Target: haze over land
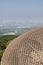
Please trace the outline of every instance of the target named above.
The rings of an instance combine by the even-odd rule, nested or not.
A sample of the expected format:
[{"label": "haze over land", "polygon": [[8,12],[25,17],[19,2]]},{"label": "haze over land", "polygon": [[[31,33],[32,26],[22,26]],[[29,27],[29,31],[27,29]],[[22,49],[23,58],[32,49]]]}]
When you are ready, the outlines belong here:
[{"label": "haze over land", "polygon": [[43,0],[15,0],[17,1],[13,0],[6,0],[8,1],[4,0],[0,0],[0,36],[3,32],[3,34],[6,34],[6,31],[8,33],[12,33],[10,32],[15,33],[15,32],[21,34],[23,31],[24,33],[24,29],[26,31],[32,28],[38,27],[42,27],[43,25]]}]

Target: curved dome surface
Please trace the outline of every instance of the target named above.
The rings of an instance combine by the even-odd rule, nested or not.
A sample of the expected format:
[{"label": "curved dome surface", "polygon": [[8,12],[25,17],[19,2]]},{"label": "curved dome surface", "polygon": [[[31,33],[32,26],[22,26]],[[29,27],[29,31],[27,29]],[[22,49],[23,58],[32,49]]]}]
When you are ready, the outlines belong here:
[{"label": "curved dome surface", "polygon": [[25,33],[14,40],[9,44],[4,53],[2,58],[1,65],[43,65],[43,28],[39,28],[41,29],[32,30]]}]

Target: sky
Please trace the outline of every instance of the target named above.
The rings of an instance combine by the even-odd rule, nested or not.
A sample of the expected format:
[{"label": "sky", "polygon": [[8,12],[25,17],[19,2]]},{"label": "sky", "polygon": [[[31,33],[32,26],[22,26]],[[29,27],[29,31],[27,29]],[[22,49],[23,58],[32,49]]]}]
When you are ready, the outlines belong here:
[{"label": "sky", "polygon": [[34,24],[38,25],[43,24],[43,0],[0,0],[0,27],[2,23],[3,24],[12,23],[10,24],[14,23],[15,25],[15,22],[19,24],[21,21],[23,25],[23,22],[26,26],[26,24],[30,25],[28,24],[32,24],[36,25]]}]

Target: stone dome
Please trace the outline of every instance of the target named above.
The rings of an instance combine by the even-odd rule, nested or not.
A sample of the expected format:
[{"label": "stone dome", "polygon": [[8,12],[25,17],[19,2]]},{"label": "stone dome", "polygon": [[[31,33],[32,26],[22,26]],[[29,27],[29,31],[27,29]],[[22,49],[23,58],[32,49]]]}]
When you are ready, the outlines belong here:
[{"label": "stone dome", "polygon": [[15,39],[11,42],[10,43],[6,49],[2,57],[1,64],[2,65],[43,65],[43,28],[38,29],[32,30],[27,32]]}]

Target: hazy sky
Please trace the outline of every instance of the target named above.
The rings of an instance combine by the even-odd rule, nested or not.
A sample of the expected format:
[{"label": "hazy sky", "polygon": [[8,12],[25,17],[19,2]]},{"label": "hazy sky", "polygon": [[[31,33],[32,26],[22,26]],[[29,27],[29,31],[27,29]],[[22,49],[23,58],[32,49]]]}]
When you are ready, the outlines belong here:
[{"label": "hazy sky", "polygon": [[10,20],[10,22],[14,21],[19,22],[28,22],[31,23],[29,22],[36,23],[41,23],[39,22],[43,23],[43,0],[0,0],[0,24],[3,23],[8,23]]}]

